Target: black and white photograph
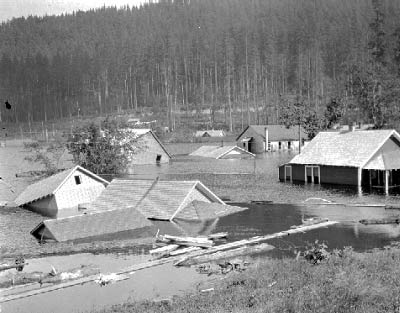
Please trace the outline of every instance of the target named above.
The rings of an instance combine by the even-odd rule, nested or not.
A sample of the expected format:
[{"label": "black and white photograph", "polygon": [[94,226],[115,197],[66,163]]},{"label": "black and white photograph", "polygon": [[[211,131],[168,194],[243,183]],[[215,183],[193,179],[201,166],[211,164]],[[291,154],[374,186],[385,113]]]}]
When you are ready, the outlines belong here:
[{"label": "black and white photograph", "polygon": [[0,313],[262,313],[370,313],[400,311],[400,0],[0,0]]}]

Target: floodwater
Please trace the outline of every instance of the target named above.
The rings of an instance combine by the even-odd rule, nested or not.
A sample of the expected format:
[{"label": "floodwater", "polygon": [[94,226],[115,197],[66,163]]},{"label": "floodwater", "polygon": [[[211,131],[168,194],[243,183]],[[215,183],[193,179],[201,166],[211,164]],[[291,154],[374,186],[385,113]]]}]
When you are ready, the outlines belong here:
[{"label": "floodwater", "polygon": [[[361,225],[358,220],[372,218],[382,218],[400,215],[400,210],[385,210],[383,206],[379,207],[370,204],[398,204],[400,199],[398,194],[386,196],[377,191],[364,190],[360,193],[357,189],[337,186],[297,185],[278,182],[278,166],[289,160],[294,156],[286,153],[274,153],[260,156],[255,160],[222,160],[196,159],[183,155],[179,156],[170,164],[158,166],[137,166],[134,174],[127,177],[153,179],[158,176],[162,179],[181,180],[200,180],[215,193],[225,199],[229,199],[236,205],[247,206],[249,209],[204,225],[178,224],[160,228],[175,234],[190,234],[228,231],[230,241],[278,232],[302,223],[302,219],[313,217],[329,218],[340,224],[269,241],[277,248],[267,254],[272,257],[295,256],[295,250],[301,250],[317,240],[326,243],[329,249],[341,249],[350,245],[357,251],[365,251],[375,248],[381,248],[400,240],[400,226],[395,224],[391,225]],[[82,312],[130,300],[151,299],[159,299],[192,290],[194,282],[204,280],[193,269],[181,268],[177,269],[167,264],[132,274],[130,279],[102,288],[94,283],[52,292],[51,297],[45,294],[1,304],[2,312]],[[29,233],[44,218],[34,213],[17,208],[5,208],[0,210],[0,252],[21,251],[33,251],[38,244]],[[37,266],[49,267],[47,262],[68,264],[70,269],[85,263],[88,257],[92,262],[105,265],[104,271],[116,271],[128,264],[139,262],[138,256],[103,255],[99,256],[76,255],[60,257],[53,259],[48,258],[32,261]],[[248,203],[252,200],[271,200],[272,204],[257,205]],[[324,204],[322,198],[339,204]],[[313,201],[306,201],[311,198],[318,198]]]}]

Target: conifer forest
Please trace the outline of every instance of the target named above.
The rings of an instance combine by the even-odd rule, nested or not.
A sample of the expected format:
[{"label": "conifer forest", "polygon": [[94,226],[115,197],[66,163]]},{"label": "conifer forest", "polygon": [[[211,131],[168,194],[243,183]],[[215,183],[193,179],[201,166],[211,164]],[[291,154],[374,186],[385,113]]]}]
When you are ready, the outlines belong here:
[{"label": "conifer forest", "polygon": [[376,128],[396,127],[400,120],[400,0],[163,0],[138,7],[110,7],[58,16],[15,18],[0,25],[0,100],[13,104],[11,109],[1,107],[0,116],[4,122],[16,123],[54,120],[75,116],[102,115],[125,111],[138,112],[149,111],[164,116],[166,125],[172,128],[178,127],[181,116],[206,111],[212,123],[216,112],[222,112],[225,129],[232,130],[245,124],[278,123],[282,108],[298,102],[318,117],[338,109],[341,119],[374,124]]}]

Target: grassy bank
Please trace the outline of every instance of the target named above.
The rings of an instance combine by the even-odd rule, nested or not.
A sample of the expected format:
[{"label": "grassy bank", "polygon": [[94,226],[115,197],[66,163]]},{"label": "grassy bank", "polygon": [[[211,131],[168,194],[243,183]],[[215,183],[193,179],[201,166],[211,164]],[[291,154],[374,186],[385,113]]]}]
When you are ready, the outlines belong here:
[{"label": "grassy bank", "polygon": [[400,312],[400,250],[396,249],[363,253],[355,253],[350,248],[332,256],[318,265],[313,265],[304,260],[285,259],[281,260],[267,260],[256,264],[245,272],[234,274],[219,282],[214,291],[176,297],[170,302],[157,303],[148,301],[144,302],[128,303],[103,310],[101,313],[154,312],[264,312],[356,312]]}]

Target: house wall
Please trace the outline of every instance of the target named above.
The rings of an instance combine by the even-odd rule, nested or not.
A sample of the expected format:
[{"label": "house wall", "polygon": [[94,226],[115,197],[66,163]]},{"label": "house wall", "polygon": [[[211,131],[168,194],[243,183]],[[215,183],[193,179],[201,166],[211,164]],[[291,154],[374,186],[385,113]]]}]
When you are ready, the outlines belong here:
[{"label": "house wall", "polygon": [[[329,184],[352,185],[357,186],[358,182],[358,169],[353,167],[347,167],[325,166],[320,166],[320,179],[321,183]],[[294,181],[305,182],[305,165],[291,164],[292,168],[292,180]],[[279,180],[284,181],[284,165],[279,167]]]},{"label": "house wall", "polygon": [[[270,146],[270,151],[286,150],[298,150],[299,145],[299,141],[290,141],[290,149],[289,148],[289,141],[271,141],[269,142]],[[279,148],[279,142],[281,142],[281,148]]]},{"label": "house wall", "polygon": [[265,150],[265,140],[261,135],[256,132],[250,127],[238,138],[237,143],[237,145],[242,148],[246,150],[247,150],[245,145],[242,141],[242,139],[248,137],[252,137],[253,139],[251,142],[251,146],[248,151],[256,154],[263,153]]},{"label": "house wall", "polygon": [[26,205],[24,206],[28,209],[39,214],[50,217],[56,217],[58,212],[58,209],[56,200],[54,196],[55,195],[52,195],[45,198],[43,198],[33,202]]},{"label": "house wall", "polygon": [[157,155],[161,155],[160,163],[167,163],[171,160],[169,156],[162,147],[159,143],[153,136],[150,132],[140,137],[140,142],[144,147],[136,154],[131,157],[131,161],[127,172],[132,173],[134,169],[134,165],[140,165],[157,164],[156,159],[157,159]]},{"label": "house wall", "polygon": [[[64,209],[77,208],[79,204],[89,203],[95,200],[105,188],[103,184],[82,172],[78,170],[69,178],[55,194],[55,197],[59,211]],[[78,174],[81,179],[81,184],[76,184],[75,178]]]}]

